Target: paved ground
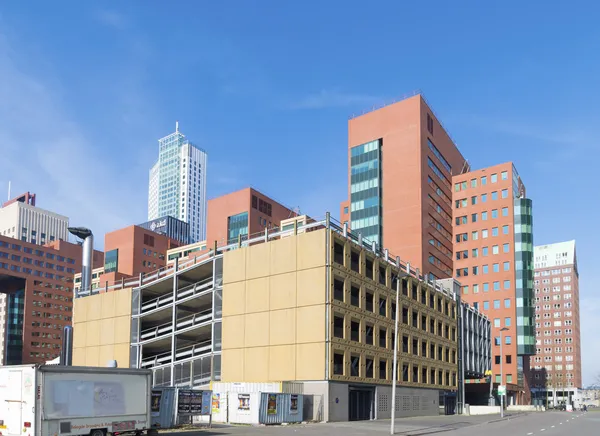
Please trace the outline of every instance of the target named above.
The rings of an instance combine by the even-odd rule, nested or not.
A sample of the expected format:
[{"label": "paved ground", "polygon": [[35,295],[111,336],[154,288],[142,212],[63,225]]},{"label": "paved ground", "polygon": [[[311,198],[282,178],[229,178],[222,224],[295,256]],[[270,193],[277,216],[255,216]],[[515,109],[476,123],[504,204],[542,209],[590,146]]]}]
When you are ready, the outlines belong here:
[{"label": "paved ground", "polygon": [[[600,412],[576,413],[562,412],[546,412],[544,413],[516,414],[508,415],[502,420],[499,415],[474,417],[458,416],[447,416],[397,419],[396,424],[396,434],[403,436],[422,436],[443,433],[443,436],[560,436],[566,435],[579,436],[596,436],[600,434]],[[211,429],[168,432],[160,433],[170,436],[225,436],[229,435],[252,436],[298,436],[302,435],[325,436],[353,436],[379,434],[390,434],[390,420],[373,421],[299,425],[277,426],[216,426]]]}]

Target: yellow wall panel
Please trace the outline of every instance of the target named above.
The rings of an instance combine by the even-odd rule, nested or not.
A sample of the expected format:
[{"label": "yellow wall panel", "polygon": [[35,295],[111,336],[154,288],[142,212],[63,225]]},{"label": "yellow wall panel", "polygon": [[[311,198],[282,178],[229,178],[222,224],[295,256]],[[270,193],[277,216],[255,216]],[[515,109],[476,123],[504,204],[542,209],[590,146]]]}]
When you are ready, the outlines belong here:
[{"label": "yellow wall panel", "polygon": [[297,276],[296,272],[291,272],[272,276],[269,278],[270,310],[277,310],[287,308],[292,308],[296,306],[296,294]]},{"label": "yellow wall panel", "polygon": [[244,368],[245,360],[245,354],[244,349],[231,349],[222,351],[222,359],[221,378],[223,382],[236,382],[241,380],[245,380]]},{"label": "yellow wall panel", "polygon": [[245,348],[244,365],[244,373],[245,377],[244,381],[251,382],[260,382],[269,381],[268,377],[269,373],[269,347],[254,347],[254,348]]},{"label": "yellow wall panel", "polygon": [[79,347],[75,348],[74,346],[73,353],[73,361],[72,359],[73,366],[85,366],[86,360],[86,356],[85,349]]},{"label": "yellow wall panel", "polygon": [[325,306],[308,306],[306,307],[300,307],[296,309],[296,321],[297,325],[296,330],[296,343],[325,342]]},{"label": "yellow wall panel", "polygon": [[326,280],[326,267],[319,267],[298,271],[297,276],[297,307],[318,304],[325,304],[326,296],[326,288],[325,284]]},{"label": "yellow wall panel", "polygon": [[88,347],[85,351],[85,366],[99,366],[99,347]]},{"label": "yellow wall panel", "polygon": [[127,316],[123,316],[114,318],[114,343],[125,343],[129,344],[131,336],[131,318]]},{"label": "yellow wall panel", "polygon": [[246,284],[245,280],[240,282],[230,283],[223,286],[223,317],[234,315],[239,315],[244,314],[246,310],[245,306]]},{"label": "yellow wall panel", "polygon": [[246,259],[246,279],[250,280],[261,277],[265,277],[269,275],[270,263],[270,243],[265,243],[256,245],[242,249],[245,251],[251,250],[251,255],[247,252]]},{"label": "yellow wall panel", "polygon": [[247,314],[245,317],[245,325],[244,329],[245,339],[245,346],[250,347],[269,346],[269,312],[260,312],[262,313]]},{"label": "yellow wall panel", "polygon": [[113,358],[116,360],[119,367],[129,367],[130,361],[130,347],[129,343],[125,344],[118,344],[114,345]]},{"label": "yellow wall panel", "polygon": [[115,343],[115,318],[108,318],[100,320],[99,345],[107,345]]},{"label": "yellow wall panel", "polygon": [[325,345],[322,341],[321,343],[299,344],[296,345],[296,380],[323,380],[325,376]]},{"label": "yellow wall panel", "polygon": [[326,248],[325,243],[325,229],[301,234],[297,235],[297,269],[300,270],[317,267],[325,265]]},{"label": "yellow wall panel", "polygon": [[87,300],[95,297],[87,297],[85,298],[80,298],[74,299],[73,304],[73,323],[81,322],[85,322],[87,319]]},{"label": "yellow wall panel", "polygon": [[96,307],[101,313],[100,319],[106,319],[111,318],[115,316],[115,310],[116,306],[115,303],[115,299],[116,295],[123,291],[118,291],[114,292],[110,292],[106,293],[98,294],[99,299],[99,303]]},{"label": "yellow wall panel", "polygon": [[[108,360],[115,360],[114,353],[114,345],[102,345],[99,347],[98,362],[99,366],[107,366]],[[118,362],[119,367],[120,366],[126,363],[124,362]],[[126,362],[128,367],[129,362]]]},{"label": "yellow wall panel", "polygon": [[224,319],[222,325],[222,349],[224,350],[228,349],[243,348],[245,341],[245,315],[239,315],[235,316],[230,316]]},{"label": "yellow wall panel", "polygon": [[296,238],[292,237],[289,237],[273,241],[269,244],[270,248],[270,274],[273,275],[292,272],[296,270],[296,253],[297,249]]},{"label": "yellow wall panel", "polygon": [[114,301],[114,316],[131,316],[131,300],[132,292],[131,288],[127,288],[117,292],[108,293],[103,295],[115,294]]},{"label": "yellow wall panel", "polygon": [[75,325],[73,329],[73,345],[74,349],[76,348],[80,348],[85,347],[87,343],[86,340],[86,336],[87,330],[84,323],[80,323],[79,325]]},{"label": "yellow wall panel", "polygon": [[294,344],[296,339],[296,309],[285,309],[270,312],[270,340],[269,342],[271,346],[278,345]]},{"label": "yellow wall panel", "polygon": [[246,249],[238,249],[236,250],[228,251],[224,254],[223,263],[223,282],[226,284],[245,280],[246,276]]},{"label": "yellow wall panel", "polygon": [[269,375],[268,380],[271,381],[295,380],[296,372],[296,352],[295,345],[285,345],[281,346],[273,346],[269,348]]},{"label": "yellow wall panel", "polygon": [[87,321],[86,344],[88,346],[98,346],[100,343],[100,321]]},{"label": "yellow wall panel", "polygon": [[269,276],[246,281],[246,313],[250,313],[268,311],[269,309]]}]

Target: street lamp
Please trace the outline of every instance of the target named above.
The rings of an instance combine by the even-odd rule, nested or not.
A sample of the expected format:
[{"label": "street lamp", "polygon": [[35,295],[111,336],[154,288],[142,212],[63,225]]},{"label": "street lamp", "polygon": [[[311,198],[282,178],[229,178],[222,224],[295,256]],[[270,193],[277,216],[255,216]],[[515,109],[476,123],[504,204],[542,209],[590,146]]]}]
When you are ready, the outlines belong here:
[{"label": "street lamp", "polygon": [[[504,359],[503,350],[503,336],[502,332],[510,330],[509,329],[505,327],[501,329],[500,330],[500,366],[501,378],[499,388],[500,389],[504,381],[503,370],[503,363]],[[504,403],[503,399],[506,392],[506,387],[505,385],[504,392],[505,393],[500,394],[501,412],[501,418],[505,417],[504,416]]]},{"label": "street lamp", "polygon": [[[395,430],[395,416],[397,375],[398,343],[399,313],[399,300],[401,281],[400,273],[392,277],[392,284],[394,279],[396,282],[396,299],[395,320],[394,343],[393,369],[392,380],[392,394],[391,417],[391,423],[390,434],[394,436]],[[410,264],[408,262],[405,269],[408,275],[410,272]],[[400,260],[398,257],[396,260],[398,268],[400,266]]]}]

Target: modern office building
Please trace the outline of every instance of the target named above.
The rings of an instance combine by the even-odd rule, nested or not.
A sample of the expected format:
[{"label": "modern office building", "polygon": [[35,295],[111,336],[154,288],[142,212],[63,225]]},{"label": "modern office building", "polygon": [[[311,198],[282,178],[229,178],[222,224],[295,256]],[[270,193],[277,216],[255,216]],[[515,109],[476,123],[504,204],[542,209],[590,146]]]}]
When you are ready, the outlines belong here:
[{"label": "modern office building", "polygon": [[[527,375],[529,368],[529,356],[535,354],[535,341],[533,299],[533,264],[532,201],[525,197],[525,188],[512,162],[453,176],[454,229],[453,233],[455,277],[463,286],[462,299],[474,305],[492,320],[492,335],[494,339],[492,350],[494,383],[507,386],[509,404],[529,404],[530,396]],[[485,401],[490,394],[483,385],[481,394]],[[504,379],[501,378],[501,361],[503,361]]]},{"label": "modern office building", "polygon": [[251,187],[247,187],[241,190],[212,199],[208,201],[207,240],[207,245],[213,246],[215,242],[220,246],[237,241],[239,237],[246,237],[271,228],[278,227],[281,221],[298,215],[296,211],[283,205]]},{"label": "modern office building", "polygon": [[69,218],[40,208],[35,206],[35,195],[28,192],[5,203],[0,210],[0,235],[5,236],[34,244],[43,245],[56,240],[68,240],[68,234]]},{"label": "modern office building", "polygon": [[248,239],[232,238],[234,242],[194,258],[175,262],[165,275],[147,279],[118,291],[77,299],[75,303],[75,331],[74,364],[98,365],[115,358],[121,364],[153,369],[155,386],[202,386],[211,381],[236,382],[294,382],[295,388],[308,396],[321,399],[321,419],[333,421],[390,417],[396,287],[400,288],[397,416],[437,415],[447,399],[455,398],[457,386],[457,296],[440,286],[418,280],[414,270],[392,258],[387,252],[374,251],[357,242],[359,238],[328,219],[313,222],[301,216],[287,231],[280,225]]},{"label": "modern office building", "polygon": [[193,243],[205,239],[206,215],[206,186],[207,156],[206,152],[190,142],[179,130],[178,122],[176,124],[176,131],[166,137],[159,139],[159,156],[157,161],[150,171],[149,180],[148,220],[153,221],[166,216],[171,216],[189,224],[190,228],[190,237]]},{"label": "modern office building", "polygon": [[579,290],[579,278],[575,240],[534,247],[534,266],[536,349],[536,354],[530,358],[533,376],[532,385],[540,399],[555,405],[573,398],[578,388],[582,389]]},{"label": "modern office building", "polygon": [[[92,272],[92,292],[97,289],[97,292],[111,288],[118,282],[141,275],[147,275],[166,267],[166,254],[168,250],[179,246],[180,242],[172,239],[165,235],[144,228],[140,226],[133,225],[106,234],[104,238],[105,257],[103,265],[98,265]],[[75,292],[79,291],[81,279],[81,272],[75,275]]]},{"label": "modern office building", "polygon": [[166,216],[138,225],[141,227],[159,234],[167,236],[169,238],[179,242],[183,245],[191,244],[189,224],[171,216]]},{"label": "modern office building", "polygon": [[402,260],[421,267],[421,271],[433,279],[452,277],[453,266],[452,215],[452,177],[468,170],[469,165],[421,95],[415,96],[351,119],[348,124],[348,199],[341,204],[341,221],[349,224],[353,232],[361,233],[363,237],[401,256]]},{"label": "modern office building", "polygon": [[[0,235],[0,294],[3,298],[0,304],[0,365],[42,363],[58,356],[60,351],[62,330],[65,325],[71,325],[73,288],[73,279],[75,272],[81,270],[82,251],[80,246],[63,241],[56,241],[46,246],[41,246]],[[94,263],[99,264],[103,262],[102,252],[95,252],[93,258]]]}]

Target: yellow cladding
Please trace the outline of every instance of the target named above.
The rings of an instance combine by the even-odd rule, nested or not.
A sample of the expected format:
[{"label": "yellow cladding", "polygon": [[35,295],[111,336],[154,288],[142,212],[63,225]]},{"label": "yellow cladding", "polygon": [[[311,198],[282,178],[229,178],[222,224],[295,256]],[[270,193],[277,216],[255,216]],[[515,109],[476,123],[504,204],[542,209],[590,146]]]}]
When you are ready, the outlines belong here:
[{"label": "yellow cladding", "polygon": [[[335,380],[349,382],[390,384],[392,379],[393,337],[395,298],[395,283],[392,278],[403,272],[368,250],[326,228],[234,250],[224,254],[223,279],[222,382],[259,382]],[[456,305],[451,296],[435,290],[412,277],[403,280],[400,299],[399,380],[406,386],[451,389],[456,387],[457,363],[456,328]],[[330,262],[327,266],[328,251]]]},{"label": "yellow cladding", "polygon": [[74,300],[73,320],[74,330],[74,341],[73,364],[83,366],[105,366],[109,360],[117,360],[119,366],[128,368],[130,360],[131,304],[131,289],[124,289],[119,291],[98,294]]},{"label": "yellow cladding", "polygon": [[285,380],[316,380],[324,377],[325,368],[326,238],[324,229],[228,252],[224,256],[222,381],[271,382]]}]

